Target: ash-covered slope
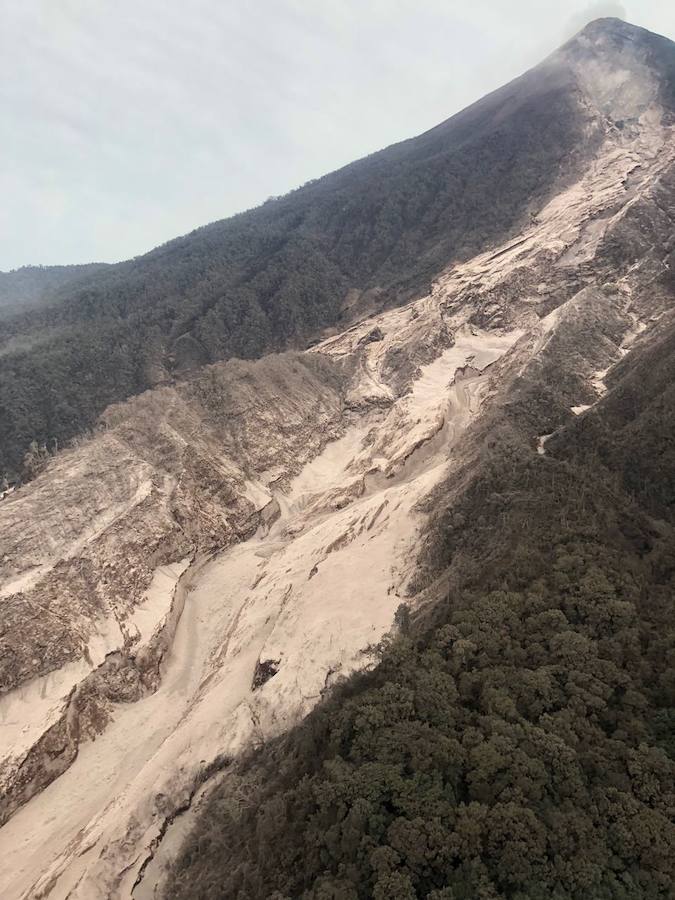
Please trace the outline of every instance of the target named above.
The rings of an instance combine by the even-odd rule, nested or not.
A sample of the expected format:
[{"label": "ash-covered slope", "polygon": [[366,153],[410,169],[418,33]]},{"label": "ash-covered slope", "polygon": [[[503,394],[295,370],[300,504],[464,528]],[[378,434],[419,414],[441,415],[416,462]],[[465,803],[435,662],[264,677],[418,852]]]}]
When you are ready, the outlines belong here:
[{"label": "ash-covered slope", "polygon": [[[672,818],[675,771],[672,598],[674,587],[675,508],[672,490],[672,449],[675,444],[673,317],[669,309],[655,342],[628,333],[614,354],[626,350],[624,360],[611,371],[607,395],[569,421],[535,454],[527,425],[544,366],[573,377],[566,351],[566,329],[560,328],[540,356],[517,377],[506,404],[488,410],[467,442],[473,456],[436,490],[425,558],[433,603],[410,617],[400,615],[401,633],[385,645],[376,668],[328,698],[299,727],[228,770],[204,802],[160,896],[177,900],[218,897],[389,898],[618,898],[667,900],[675,879],[675,829]],[[577,309],[569,318],[572,329],[602,343],[603,333]],[[562,407],[570,395],[549,384]],[[148,872],[155,881],[163,872],[157,863]],[[175,847],[165,846],[164,860],[173,858]]]},{"label": "ash-covered slope", "polygon": [[[583,534],[612,546],[612,563],[629,551],[631,572],[659,602],[642,604],[612,654],[624,654],[625,679],[609,690],[606,658],[613,634],[599,594],[582,614],[573,587],[563,609],[527,608],[545,632],[538,666],[523,662],[480,682],[480,660],[505,657],[509,636],[508,603],[487,600],[475,629],[470,596],[450,626],[472,629],[451,659],[459,706],[448,714],[477,744],[452,752],[462,777],[448,786],[467,821],[452,839],[458,891],[510,897],[531,875],[521,856],[535,862],[535,882],[593,895],[608,870],[645,872],[643,886],[666,885],[663,737],[667,682],[665,645],[650,643],[644,666],[635,648],[658,632],[668,640],[663,598],[668,589],[669,493],[657,490],[671,447],[668,380],[673,304],[672,262],[675,215],[675,144],[666,84],[644,48],[669,45],[612,20],[593,25],[545,64],[572,74],[593,135],[577,178],[563,184],[518,231],[438,275],[428,292],[398,307],[368,315],[304,353],[217,364],[174,386],[158,388],[105,412],[102,430],[57,455],[42,473],[0,503],[3,695],[0,699],[2,805],[0,894],[5,898],[143,898],[157,895],[187,827],[220,779],[223,784],[171,884],[179,896],[322,896],[428,896],[442,876],[418,874],[412,859],[386,867],[404,852],[407,824],[392,826],[389,786],[366,767],[346,791],[381,786],[385,831],[370,835],[358,810],[339,823],[317,818],[317,831],[297,836],[318,808],[288,823],[283,810],[307,797],[285,795],[307,748],[315,767],[337,772],[335,758],[356,733],[337,706],[328,707],[335,740],[319,731],[286,755],[261,758],[270,792],[261,792],[256,772],[228,774],[228,763],[300,722],[337,680],[374,663],[373,648],[390,629],[400,603],[443,617],[446,592],[514,584],[532,602],[556,585],[535,581],[557,570],[546,556],[527,582],[531,535],[550,549],[559,536],[549,521],[579,521]],[[591,802],[611,800],[570,839],[571,821],[556,787],[536,781],[563,819],[518,796],[507,772],[488,775],[495,742],[475,750],[490,714],[498,749],[535,759],[535,748],[553,748],[541,765],[575,787],[577,806],[587,808],[579,783],[592,781]],[[447,737],[426,731],[397,797],[419,793],[425,764],[435,785],[456,771],[452,762],[418,756],[421,745],[448,749]],[[353,686],[361,724],[400,729],[398,690],[411,697],[409,682],[383,692],[384,718]],[[614,422],[622,437],[607,470],[589,467],[584,489],[575,490],[575,456],[605,459]],[[499,688],[528,683],[540,692],[525,711]],[[637,498],[637,531],[630,529],[631,499],[612,499],[617,471]],[[592,834],[594,856],[573,890],[574,858]],[[433,671],[445,649],[423,647],[412,671]],[[529,824],[522,854],[506,837],[522,819]],[[555,831],[553,870],[540,868],[540,849]],[[625,732],[627,704],[640,711],[635,733],[647,751]],[[366,730],[363,746],[387,752],[388,736]],[[598,823],[610,821],[625,837],[612,846]],[[644,845],[643,831],[663,835],[656,854]],[[576,744],[572,716],[592,723]],[[577,637],[578,620],[592,619],[597,631]],[[611,797],[601,777],[604,756],[612,772]],[[584,576],[574,553],[567,579]],[[509,798],[490,795],[491,783],[503,784]],[[659,551],[645,563],[645,535]],[[539,671],[554,651],[556,672]],[[374,839],[386,848],[368,863]],[[650,455],[636,466],[647,433]]]},{"label": "ash-covered slope", "polygon": [[[611,19],[591,27],[532,71],[425,134],[382,151],[252,211],[203,228],[136,259],[94,273],[52,295],[48,308],[4,322],[0,357],[0,470],[16,474],[30,442],[60,443],[91,426],[104,407],[201,364],[234,356],[251,358],[290,347],[303,347],[326,326],[338,326],[421,293],[447,264],[470,257],[522,226],[561,186],[577,177],[597,150],[607,127],[629,127],[649,91],[658,89],[664,113],[673,111],[673,47],[664,39]],[[598,80],[615,86],[616,109],[597,91]]]},{"label": "ash-covered slope", "polygon": [[[451,452],[448,469],[423,506],[431,515],[409,600],[412,615],[399,615],[399,635],[384,645],[378,666],[326,700],[299,727],[228,770],[201,805],[187,841],[175,860],[160,895],[169,898],[419,898],[618,898],[666,900],[675,884],[675,829],[672,818],[675,776],[674,593],[675,295],[672,273],[675,208],[675,157],[671,127],[661,132],[658,106],[640,116],[633,148],[609,138],[584,180],[555,199],[520,238],[440,277],[432,293],[449,313],[468,301],[475,321],[497,321],[516,305],[529,302],[540,317],[539,329],[528,331],[499,369],[499,391]],[[589,86],[605,109],[629,109],[641,86],[635,77],[611,80],[588,72]],[[164,862],[177,852],[167,845]]]}]

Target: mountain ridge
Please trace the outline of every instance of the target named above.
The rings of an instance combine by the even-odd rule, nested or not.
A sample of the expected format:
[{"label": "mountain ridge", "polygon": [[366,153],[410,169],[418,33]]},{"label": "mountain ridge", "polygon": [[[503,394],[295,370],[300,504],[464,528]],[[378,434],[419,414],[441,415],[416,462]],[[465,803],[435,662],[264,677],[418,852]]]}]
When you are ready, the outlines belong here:
[{"label": "mountain ridge", "polygon": [[[302,348],[329,328],[339,328],[375,310],[410,299],[449,263],[478,253],[508,229],[516,230],[561,185],[574,177],[599,144],[607,124],[584,106],[572,72],[550,60],[429,131],[351,164],[276,201],[203,228],[102,273],[52,297],[51,308],[5,321],[0,346],[0,468],[17,477],[30,442],[61,444],[92,426],[106,406],[209,362],[233,356],[251,359],[271,351]],[[80,384],[81,372],[87,372],[87,385]]]}]

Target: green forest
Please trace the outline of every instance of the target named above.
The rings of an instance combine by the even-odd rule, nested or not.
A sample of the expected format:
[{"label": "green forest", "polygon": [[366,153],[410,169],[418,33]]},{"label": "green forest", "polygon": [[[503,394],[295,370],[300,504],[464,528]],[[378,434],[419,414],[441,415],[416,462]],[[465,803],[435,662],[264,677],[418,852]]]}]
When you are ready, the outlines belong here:
[{"label": "green forest", "polygon": [[675,876],[675,628],[672,609],[675,581],[675,333],[619,367],[609,396],[594,411],[560,430],[540,457],[524,424],[541,388],[534,377],[521,378],[511,401],[496,411],[475,437],[481,460],[459,499],[449,482],[446,502],[438,501],[422,562],[428,584],[441,583],[440,601],[417,612],[400,611],[398,633],[382,645],[378,667],[346,682],[289,735],[268,744],[227,770],[176,864],[167,896],[176,900],[225,898],[291,900],[502,900],[647,900],[671,897]]}]

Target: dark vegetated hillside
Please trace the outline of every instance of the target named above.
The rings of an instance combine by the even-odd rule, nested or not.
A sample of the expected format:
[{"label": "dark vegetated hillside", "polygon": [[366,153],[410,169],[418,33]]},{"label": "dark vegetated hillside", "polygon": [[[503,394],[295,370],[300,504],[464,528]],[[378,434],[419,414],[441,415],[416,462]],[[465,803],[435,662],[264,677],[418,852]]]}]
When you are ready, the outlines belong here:
[{"label": "dark vegetated hillside", "polygon": [[[675,331],[641,356],[629,357],[616,374],[612,391],[600,405],[550,439],[545,457],[535,454],[528,409],[541,387],[537,371],[527,373],[475,438],[481,454],[475,473],[458,498],[452,481],[445,504],[439,496],[425,557],[427,570],[446,586],[444,595],[384,648],[375,671],[350,680],[287,737],[269,744],[241,765],[219,786],[179,859],[167,896],[173,898],[252,898],[495,900],[644,900],[671,897],[675,868],[675,832],[672,820],[675,776],[675,511],[671,472],[664,478],[675,441]],[[564,386],[552,406],[570,409]]]},{"label": "dark vegetated hillside", "polygon": [[30,441],[63,441],[89,426],[106,405],[138,392],[165,377],[203,363],[235,356],[249,358],[291,346],[303,346],[323,328],[341,321],[347,291],[377,289],[377,304],[395,303],[422,289],[451,260],[469,256],[510,233],[562,178],[571,177],[597,137],[579,104],[578,91],[565,67],[548,62],[422,136],[391,147],[254,210],[198,230],[134,260],[93,273],[51,294],[49,305],[3,322],[0,350],[0,469],[16,470]]},{"label": "dark vegetated hillside", "polygon": [[627,490],[656,518],[670,520],[675,508],[675,380],[675,331],[671,331],[643,350],[637,360],[625,361],[617,366],[608,381],[614,388],[604,402],[601,411],[585,416],[575,424],[574,433],[551,441],[554,449],[559,441],[574,459],[596,457],[620,476]]},{"label": "dark vegetated hillside", "polygon": [[15,315],[19,312],[38,307],[46,302],[59,289],[104,268],[104,264],[86,264],[84,265],[56,266],[25,266],[10,272],[0,272],[0,319]]}]

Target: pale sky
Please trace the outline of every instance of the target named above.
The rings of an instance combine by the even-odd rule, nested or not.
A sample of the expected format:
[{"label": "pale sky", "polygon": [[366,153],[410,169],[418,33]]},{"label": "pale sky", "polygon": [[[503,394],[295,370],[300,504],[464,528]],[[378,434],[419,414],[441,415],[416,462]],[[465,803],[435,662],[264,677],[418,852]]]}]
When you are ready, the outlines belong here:
[{"label": "pale sky", "polygon": [[138,255],[179,234],[250,207],[382,147],[426,130],[536,63],[590,19],[613,14],[675,39],[674,0],[626,0],[622,3],[581,0],[219,0],[0,0],[0,271],[28,264],[116,261]]}]

